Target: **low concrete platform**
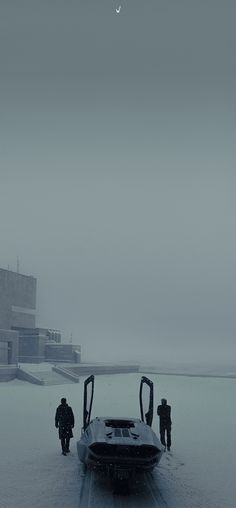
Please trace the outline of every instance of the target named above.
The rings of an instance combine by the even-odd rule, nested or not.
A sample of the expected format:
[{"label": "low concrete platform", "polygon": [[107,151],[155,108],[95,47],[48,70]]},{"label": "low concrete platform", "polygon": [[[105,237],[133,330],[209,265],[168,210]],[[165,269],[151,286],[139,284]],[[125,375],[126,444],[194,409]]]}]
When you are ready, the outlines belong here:
[{"label": "low concrete platform", "polygon": [[[82,363],[78,364],[63,364],[63,367],[74,374],[78,376],[94,375],[115,374],[121,374],[126,373],[139,372],[139,365],[135,364],[129,364],[121,363],[117,364],[99,363]],[[59,365],[62,366],[62,364]]]},{"label": "low concrete platform", "polygon": [[34,364],[22,363],[17,366],[7,366],[1,370],[0,375],[0,381],[8,381],[17,378],[21,380],[40,385],[46,385],[61,384],[79,382],[79,376],[100,375],[104,375],[132,373],[136,373],[140,371],[140,366],[136,364],[120,363],[115,364],[111,363],[77,363],[61,362],[57,364],[52,364],[48,362],[44,362],[39,364]]},{"label": "low concrete platform", "polygon": [[16,378],[17,376],[17,369],[18,371],[17,365],[0,365],[0,382],[5,382],[10,381]]},{"label": "low concrete platform", "polygon": [[57,364],[47,364],[49,363],[31,365],[27,364],[27,368],[23,367],[18,371],[21,375],[20,379],[24,379],[23,377],[26,373],[25,380],[38,384],[45,385],[59,384],[79,382],[80,376],[98,375],[113,374],[121,374],[135,372],[139,372],[139,365],[133,364],[126,364],[90,363],[77,364],[77,363],[72,364],[68,362],[61,362]]},{"label": "low concrete platform", "polygon": [[192,377],[225,378],[236,378],[236,369],[235,365],[228,366],[222,365],[217,366],[204,364],[197,365],[191,364],[177,364],[175,365],[161,364],[156,366],[144,365],[140,366],[140,373],[147,375],[150,374],[167,375]]}]

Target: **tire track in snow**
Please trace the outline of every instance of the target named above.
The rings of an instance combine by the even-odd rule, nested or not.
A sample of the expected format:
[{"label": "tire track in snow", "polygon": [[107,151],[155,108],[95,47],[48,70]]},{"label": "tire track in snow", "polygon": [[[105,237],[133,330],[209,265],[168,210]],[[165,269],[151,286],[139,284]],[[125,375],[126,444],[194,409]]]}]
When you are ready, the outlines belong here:
[{"label": "tire track in snow", "polygon": [[83,471],[81,474],[82,479],[82,483],[80,492],[79,503],[79,508],[88,508],[92,507],[91,500],[92,502],[92,496],[91,498],[93,487],[93,477],[94,473],[89,470]]},{"label": "tire track in snow", "polygon": [[81,475],[83,480],[82,482],[78,508],[150,508],[168,508],[168,504],[167,504],[158,488],[155,477],[150,472],[142,475],[138,475],[134,482],[130,484],[129,492],[118,493],[114,491],[112,483],[106,475],[99,474],[88,469],[85,473]]},{"label": "tire track in snow", "polygon": [[168,508],[168,504],[167,503],[164,499],[159,489],[157,488],[155,480],[152,475],[152,473],[146,473],[147,483],[148,488],[155,503],[156,503],[155,506],[162,508]]}]

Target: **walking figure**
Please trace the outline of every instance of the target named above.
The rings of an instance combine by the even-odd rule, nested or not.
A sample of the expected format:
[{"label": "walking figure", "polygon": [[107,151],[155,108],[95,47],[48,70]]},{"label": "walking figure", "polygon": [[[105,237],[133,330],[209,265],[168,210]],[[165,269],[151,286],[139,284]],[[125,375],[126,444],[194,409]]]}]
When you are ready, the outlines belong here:
[{"label": "walking figure", "polygon": [[59,429],[59,438],[61,442],[62,454],[65,455],[70,452],[69,446],[70,440],[73,436],[72,428],[74,427],[74,415],[71,407],[67,403],[66,398],[61,398],[61,404],[57,407],[55,417],[55,427]]},{"label": "walking figure", "polygon": [[[161,405],[158,406],[157,411],[157,415],[159,416],[160,430],[160,439],[162,444],[165,448],[166,451],[166,446],[167,444],[167,449],[169,452],[171,445],[171,423],[172,425],[171,416],[171,406],[167,404],[167,399],[163,398],[161,400]],[[167,437],[167,442],[166,440]]]}]

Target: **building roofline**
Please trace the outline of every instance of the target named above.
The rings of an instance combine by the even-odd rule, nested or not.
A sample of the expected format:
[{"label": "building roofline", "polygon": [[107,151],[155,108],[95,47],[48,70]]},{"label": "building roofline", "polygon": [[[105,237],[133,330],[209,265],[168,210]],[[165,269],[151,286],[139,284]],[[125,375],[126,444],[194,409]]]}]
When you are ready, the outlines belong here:
[{"label": "building roofline", "polygon": [[37,278],[32,275],[28,275],[21,273],[19,273],[19,272],[8,269],[0,268],[0,271],[3,271],[9,273],[13,273],[13,274],[18,276],[23,277],[31,278],[37,280]]}]

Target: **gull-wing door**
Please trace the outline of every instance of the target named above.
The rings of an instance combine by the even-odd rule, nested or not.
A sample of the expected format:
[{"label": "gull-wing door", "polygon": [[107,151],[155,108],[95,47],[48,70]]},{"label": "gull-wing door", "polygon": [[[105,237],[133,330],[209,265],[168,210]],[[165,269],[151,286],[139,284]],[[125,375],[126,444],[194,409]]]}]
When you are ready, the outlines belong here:
[{"label": "gull-wing door", "polygon": [[94,389],[94,375],[90,375],[84,382],[84,395],[83,416],[83,430],[85,431],[88,426],[90,422],[91,412],[93,399]]},{"label": "gull-wing door", "polygon": [[[153,382],[148,378],[144,376],[142,376],[140,384],[139,397],[141,420],[151,427],[153,419],[153,409],[154,391]],[[146,413],[144,415],[143,404],[143,388],[145,384],[148,387],[149,391],[149,400],[148,409]]]}]

